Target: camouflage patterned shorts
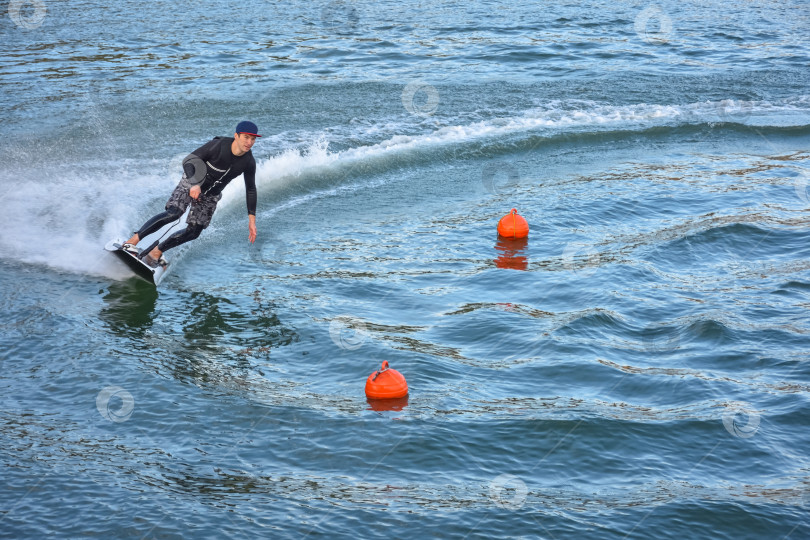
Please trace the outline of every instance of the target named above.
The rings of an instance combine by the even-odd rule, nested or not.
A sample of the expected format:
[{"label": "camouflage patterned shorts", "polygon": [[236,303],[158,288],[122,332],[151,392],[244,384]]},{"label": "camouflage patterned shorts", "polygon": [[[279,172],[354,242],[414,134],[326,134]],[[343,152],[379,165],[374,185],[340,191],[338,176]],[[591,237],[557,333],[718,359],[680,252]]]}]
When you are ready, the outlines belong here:
[{"label": "camouflage patterned shorts", "polygon": [[210,223],[218,202],[223,195],[211,196],[200,195],[196,201],[190,197],[189,191],[193,184],[184,176],[174,190],[166,204],[166,211],[171,207],[180,209],[183,213],[191,204],[191,210],[186,219],[186,224],[200,226],[205,229]]}]

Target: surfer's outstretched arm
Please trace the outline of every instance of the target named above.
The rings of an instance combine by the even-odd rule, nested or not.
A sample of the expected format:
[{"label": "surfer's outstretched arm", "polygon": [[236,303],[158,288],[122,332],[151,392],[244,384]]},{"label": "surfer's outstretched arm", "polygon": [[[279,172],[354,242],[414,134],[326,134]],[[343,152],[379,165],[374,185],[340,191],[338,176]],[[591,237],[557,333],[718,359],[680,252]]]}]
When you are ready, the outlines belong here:
[{"label": "surfer's outstretched arm", "polygon": [[257,192],[255,182],[255,162],[252,167],[248,167],[243,174],[246,193],[246,202],[249,219],[249,242],[252,243],[255,241],[257,235],[256,220],[255,216],[257,203]]}]

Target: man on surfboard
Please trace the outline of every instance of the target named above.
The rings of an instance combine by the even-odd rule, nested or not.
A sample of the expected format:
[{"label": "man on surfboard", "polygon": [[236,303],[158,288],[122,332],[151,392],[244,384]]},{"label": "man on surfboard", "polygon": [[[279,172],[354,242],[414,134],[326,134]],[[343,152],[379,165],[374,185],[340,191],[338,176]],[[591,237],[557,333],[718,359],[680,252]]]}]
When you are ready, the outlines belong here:
[{"label": "man on surfboard", "polygon": [[234,137],[216,137],[187,156],[183,162],[184,174],[165,206],[165,211],[149,219],[121,248],[138,256],[137,244],[145,237],[157,231],[164,226],[178,220],[190,205],[191,209],[186,219],[187,227],[175,233],[164,241],[155,244],[142,252],[143,261],[150,266],[165,265],[165,260],[161,260],[163,252],[197,238],[209,224],[226,185],[240,174],[244,175],[249,226],[249,242],[254,243],[257,233],[255,219],[257,196],[255,184],[256,165],[251,149],[259,135],[257,125],[249,121],[242,121],[237,125]]}]

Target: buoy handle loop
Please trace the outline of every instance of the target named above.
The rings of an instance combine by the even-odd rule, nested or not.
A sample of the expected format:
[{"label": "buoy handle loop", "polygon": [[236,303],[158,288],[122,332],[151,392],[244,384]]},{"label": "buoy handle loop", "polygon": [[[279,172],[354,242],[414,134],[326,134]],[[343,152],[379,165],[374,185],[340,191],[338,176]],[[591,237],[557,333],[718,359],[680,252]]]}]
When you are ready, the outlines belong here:
[{"label": "buoy handle loop", "polygon": [[383,361],[381,367],[381,369],[375,372],[374,376],[371,381],[376,381],[376,378],[382,373],[388,370],[389,366],[388,361]]}]

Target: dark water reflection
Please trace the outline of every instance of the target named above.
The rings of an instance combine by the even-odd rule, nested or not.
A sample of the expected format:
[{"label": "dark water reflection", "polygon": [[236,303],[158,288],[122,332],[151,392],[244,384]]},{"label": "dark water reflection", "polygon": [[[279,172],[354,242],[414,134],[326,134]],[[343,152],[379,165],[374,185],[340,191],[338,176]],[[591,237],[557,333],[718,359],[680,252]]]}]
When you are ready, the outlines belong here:
[{"label": "dark water reflection", "polygon": [[138,279],[132,279],[124,281],[111,283],[103,297],[104,305],[98,315],[111,331],[121,337],[137,337],[153,325],[159,293],[155,287]]}]

